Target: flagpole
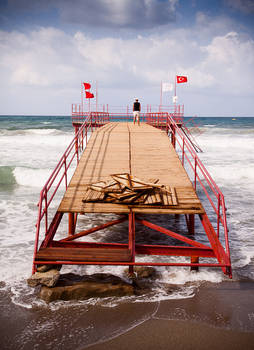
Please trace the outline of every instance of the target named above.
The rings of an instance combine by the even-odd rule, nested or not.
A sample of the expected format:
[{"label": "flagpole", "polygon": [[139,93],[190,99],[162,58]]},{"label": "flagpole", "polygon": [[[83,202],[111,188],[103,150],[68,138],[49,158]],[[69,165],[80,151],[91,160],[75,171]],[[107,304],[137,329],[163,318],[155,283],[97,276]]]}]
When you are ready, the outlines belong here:
[{"label": "flagpole", "polygon": [[175,95],[174,107],[174,111],[176,114],[176,74],[175,76],[175,90],[174,97]]},{"label": "flagpole", "polygon": [[82,117],[83,115],[83,84],[81,80],[81,107]]},{"label": "flagpole", "polygon": [[161,80],[161,84],[160,95],[160,101],[159,112],[161,112],[162,100],[162,82]]},{"label": "flagpole", "polygon": [[97,84],[97,79],[96,82],[96,113],[98,110],[98,100],[97,102],[98,97],[98,93]]},{"label": "flagpole", "polygon": [[174,85],[175,91],[174,89],[175,94],[174,94],[176,97],[176,74],[175,77],[175,87]]}]

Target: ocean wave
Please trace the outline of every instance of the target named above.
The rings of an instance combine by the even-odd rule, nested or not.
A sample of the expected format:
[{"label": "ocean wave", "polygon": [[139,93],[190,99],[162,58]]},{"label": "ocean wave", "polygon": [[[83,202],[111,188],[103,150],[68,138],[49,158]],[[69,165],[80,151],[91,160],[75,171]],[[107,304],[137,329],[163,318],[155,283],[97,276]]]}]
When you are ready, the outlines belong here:
[{"label": "ocean wave", "polygon": [[22,167],[16,167],[13,171],[14,176],[17,184],[19,185],[33,187],[42,187],[45,183],[49,177],[52,171],[52,169],[34,169]]},{"label": "ocean wave", "polygon": [[23,186],[36,187],[41,187],[43,186],[50,175],[52,171],[53,170],[48,168],[42,169],[34,169],[26,167],[3,166],[0,166],[0,185],[13,185],[15,184]]},{"label": "ocean wave", "polygon": [[215,125],[203,125],[205,126],[201,126],[198,128],[206,134],[215,134],[219,137],[221,135],[251,135],[254,133],[254,129],[252,128],[241,127],[237,128],[227,127],[219,127]]},{"label": "ocean wave", "polygon": [[8,166],[0,166],[0,185],[12,185],[16,183],[15,177],[13,173],[14,167]]},{"label": "ocean wave", "polygon": [[20,136],[39,135],[45,136],[50,135],[61,135],[70,134],[70,132],[63,131],[58,129],[50,128],[38,128],[36,129],[16,129],[12,130],[8,129],[0,129],[0,135],[3,136]]}]

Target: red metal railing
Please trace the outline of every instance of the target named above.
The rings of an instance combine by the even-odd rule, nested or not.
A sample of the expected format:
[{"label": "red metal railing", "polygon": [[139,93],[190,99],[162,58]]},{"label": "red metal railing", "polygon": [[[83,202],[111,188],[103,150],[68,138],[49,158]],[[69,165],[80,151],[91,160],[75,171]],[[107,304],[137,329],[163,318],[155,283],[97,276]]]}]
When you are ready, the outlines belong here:
[{"label": "red metal railing", "polygon": [[155,113],[146,113],[145,117],[145,121],[149,124],[159,127],[162,126],[166,126],[167,124],[168,116],[170,116],[177,124],[181,124],[183,121],[183,114],[181,113],[176,112],[176,113],[161,112],[157,112]]},{"label": "red metal railing", "polygon": [[77,123],[78,124],[83,124],[89,117],[89,119],[93,125],[98,124],[98,126],[104,125],[106,123],[110,121],[109,118],[109,113],[107,112],[88,112],[86,113],[72,113],[72,120],[73,124]]},{"label": "red metal railing", "polygon": [[[96,106],[95,104],[91,104],[89,110],[84,110],[84,106],[80,104],[72,104],[72,116],[81,117],[87,117],[91,113],[99,113],[103,114],[107,113],[112,116],[119,116],[132,117],[132,105],[120,106],[116,106],[102,105]],[[177,116],[177,115],[182,117],[184,114],[184,105],[166,105],[168,106],[160,105],[148,105],[150,104],[144,105],[142,103],[142,115],[146,115],[150,113],[168,113],[172,115]]]},{"label": "red metal railing", "polygon": [[41,227],[42,220],[44,219],[45,223],[45,238],[49,231],[50,227],[48,223],[49,221],[49,216],[50,206],[61,185],[64,184],[64,186],[67,190],[68,182],[68,171],[76,158],[76,164],[78,164],[80,157],[81,152],[84,150],[88,141],[88,136],[89,131],[92,131],[92,117],[88,116],[85,121],[82,125],[77,131],[74,138],[69,145],[41,191],[39,200],[38,205],[38,214],[36,226],[36,234],[34,252],[34,258],[36,254],[38,249],[40,231]]},{"label": "red metal railing", "polygon": [[[103,125],[108,122],[129,122],[133,121],[133,112],[131,111],[128,113],[119,113],[97,112],[77,113],[72,113],[72,120],[73,124],[81,124],[89,117],[93,126],[99,126]],[[164,126],[166,127],[168,114],[174,119],[176,123],[183,123],[183,113],[172,113],[170,114],[166,112],[156,112],[152,113],[148,113],[140,113],[140,121],[145,122],[152,125],[157,127]]]},{"label": "red metal railing", "polygon": [[222,226],[224,231],[225,247],[228,258],[230,258],[230,254],[228,238],[228,230],[226,216],[226,212],[225,201],[224,196],[219,188],[214,181],[201,161],[197,155],[194,148],[189,140],[181,129],[170,115],[168,115],[167,120],[167,129],[171,136],[172,143],[175,148],[179,147],[181,153],[180,157],[183,165],[186,167],[186,161],[193,174],[193,187],[197,190],[197,182],[198,182],[207,198],[213,210],[216,215],[217,226],[215,230],[219,239],[220,233],[220,226]]}]

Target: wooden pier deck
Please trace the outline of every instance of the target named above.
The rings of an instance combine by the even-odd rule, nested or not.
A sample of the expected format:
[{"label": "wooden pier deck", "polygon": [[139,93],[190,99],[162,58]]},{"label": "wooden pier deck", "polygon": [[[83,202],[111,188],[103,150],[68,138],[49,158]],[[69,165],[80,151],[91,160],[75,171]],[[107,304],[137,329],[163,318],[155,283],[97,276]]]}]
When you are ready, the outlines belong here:
[{"label": "wooden pier deck", "polygon": [[[204,209],[193,188],[189,178],[176,153],[166,133],[156,128],[144,123],[139,126],[132,123],[121,122],[119,123],[109,123],[93,132],[58,209],[58,212],[69,213],[113,213],[122,214],[129,213],[131,208],[133,213],[165,214],[200,214],[204,213]],[[82,202],[87,185],[100,181],[108,180],[111,174],[118,174],[121,173],[128,173],[148,182],[150,178],[158,179],[160,184],[167,185],[175,188],[178,205],[166,206],[143,206],[107,203],[86,203]]]},{"label": "wooden pier deck", "polygon": [[[166,132],[145,123],[139,125],[127,122],[112,122],[105,125],[93,131],[57,210],[49,226],[47,224],[47,215],[45,237],[38,250],[40,222],[43,215],[42,203],[47,198],[44,192],[41,193],[33,267],[34,273],[37,266],[46,264],[53,265],[57,264],[100,265],[114,265],[129,266],[129,272],[132,274],[136,265],[157,266],[189,266],[197,270],[201,266],[220,267],[225,274],[232,277],[226,222],[218,212],[217,227],[217,234],[212,225],[172,144],[175,139],[175,135],[170,139]],[[91,191],[91,184],[112,179],[111,174],[125,174],[130,181],[127,185],[118,192],[118,197],[113,192],[113,197],[99,192],[102,197],[101,201],[88,202],[87,196]],[[80,240],[88,235],[111,226],[119,224],[128,220],[128,243],[106,242],[95,242]],[[184,214],[188,232],[177,233],[148,221],[145,215],[139,216],[139,214]],[[160,233],[169,236],[178,241],[177,245],[142,244],[136,244],[136,222]],[[78,214],[88,213],[110,213],[120,214],[118,218],[88,229],[76,232]],[[125,190],[137,188],[137,179],[150,183],[157,179],[160,189],[146,187],[144,194],[139,192],[137,199],[123,203],[120,199]],[[199,217],[207,237],[207,244],[199,242],[194,238],[195,228],[195,217]],[[67,235],[59,240],[54,238],[63,216],[67,213],[69,218]],[[79,139],[83,132],[88,130],[81,127],[80,131],[76,131],[76,135],[72,144],[75,149],[73,160],[78,154],[78,145],[82,148],[83,138]],[[135,260],[137,255],[153,256],[163,255],[169,257],[168,261]],[[225,228],[226,247],[226,251],[219,239],[219,224]],[[190,261],[178,262],[170,260],[170,256],[190,257]],[[206,258],[217,259],[217,263],[199,262],[199,258]],[[150,199],[156,197],[156,192],[160,199],[151,203]],[[116,202],[108,202],[107,200],[116,196]],[[62,166],[66,171],[66,163],[62,162]],[[56,178],[56,170],[50,178]],[[130,180],[131,176],[136,179]],[[219,191],[221,199],[223,196]]]}]

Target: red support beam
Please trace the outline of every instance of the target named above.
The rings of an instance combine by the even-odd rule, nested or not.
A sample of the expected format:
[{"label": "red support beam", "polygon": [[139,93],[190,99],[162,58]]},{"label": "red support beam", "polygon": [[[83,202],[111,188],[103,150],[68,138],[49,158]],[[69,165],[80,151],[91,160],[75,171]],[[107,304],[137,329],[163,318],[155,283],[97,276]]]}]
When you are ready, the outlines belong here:
[{"label": "red support beam", "polygon": [[[207,249],[202,248],[181,246],[152,245],[135,244],[135,254],[152,255],[179,256],[195,256],[204,257],[215,258],[215,254],[211,248],[205,248]],[[128,248],[129,246],[128,244],[116,243],[108,243],[86,242],[74,242],[70,241],[68,242],[56,241],[52,241],[51,245],[52,247],[81,248],[103,248],[103,249],[107,248],[111,249],[113,248],[117,249],[122,248]]]},{"label": "red support beam", "polygon": [[82,231],[78,233],[67,237],[59,241],[62,242],[71,241],[78,238],[88,235],[92,233],[106,228],[117,224],[123,222],[127,220],[127,217],[122,217],[122,218],[112,221],[106,223],[102,225],[94,227],[90,229]]},{"label": "red support beam", "polygon": [[51,223],[47,233],[46,232],[45,238],[41,245],[42,248],[44,248],[50,245],[50,243],[53,239],[59,225],[61,221],[63,214],[64,213],[58,212],[57,211]]},{"label": "red support beam", "polygon": [[213,263],[201,263],[197,264],[189,263],[171,263],[161,262],[163,263],[157,262],[120,262],[122,261],[116,262],[102,261],[98,262],[92,261],[69,261],[65,260],[57,261],[51,260],[45,261],[41,260],[36,260],[35,263],[37,265],[91,265],[98,265],[119,266],[172,266],[178,266],[185,267],[189,266],[212,267],[219,267],[223,268],[229,267],[229,266],[225,264]]},{"label": "red support beam", "polygon": [[158,231],[167,235],[178,240],[182,241],[195,247],[209,249],[210,247],[196,241],[190,239],[186,237],[169,230],[154,224],[145,220],[136,219],[137,222],[157,231]]}]

